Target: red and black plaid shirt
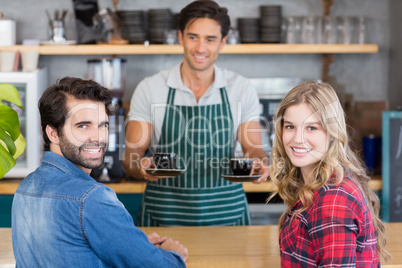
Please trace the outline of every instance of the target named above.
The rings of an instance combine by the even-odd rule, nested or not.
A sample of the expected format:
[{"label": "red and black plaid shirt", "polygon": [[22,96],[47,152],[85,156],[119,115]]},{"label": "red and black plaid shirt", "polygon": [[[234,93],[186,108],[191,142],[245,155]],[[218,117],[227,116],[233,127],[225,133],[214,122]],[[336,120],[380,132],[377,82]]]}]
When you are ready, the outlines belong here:
[{"label": "red and black plaid shirt", "polygon": [[312,205],[305,211],[301,213],[290,222],[290,218],[294,211],[302,207],[300,199],[294,206],[285,219],[283,227],[280,233],[279,241],[281,254],[281,266],[286,268],[293,267],[380,267],[379,255],[376,249],[377,242],[375,234],[375,231],[365,199],[359,187],[351,180],[345,177],[342,183],[334,186],[330,185],[325,186],[314,193],[314,200]]}]

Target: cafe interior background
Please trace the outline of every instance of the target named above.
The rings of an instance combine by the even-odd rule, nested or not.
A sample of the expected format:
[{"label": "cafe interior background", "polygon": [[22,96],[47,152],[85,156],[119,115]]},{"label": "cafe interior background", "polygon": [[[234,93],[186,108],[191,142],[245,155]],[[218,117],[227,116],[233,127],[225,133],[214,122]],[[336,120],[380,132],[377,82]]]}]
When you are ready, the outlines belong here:
[{"label": "cafe interior background", "polygon": [[[378,45],[378,51],[371,53],[335,53],[326,78],[338,91],[348,115],[348,121],[354,132],[353,137],[358,147],[362,147],[363,137],[373,134],[380,138],[382,134],[382,124],[381,117],[383,111],[399,109],[402,103],[401,77],[399,73],[401,60],[400,48],[402,41],[399,33],[401,24],[398,12],[402,7],[401,0],[334,0],[330,10],[330,16],[365,18],[365,43]],[[288,53],[268,53],[220,54],[216,64],[222,68],[227,68],[256,81],[257,85],[289,85],[297,81],[323,78],[322,68],[325,57],[319,53]],[[24,40],[49,41],[48,19],[46,10],[52,14],[56,10],[68,9],[64,21],[67,40],[77,40],[77,32],[73,1],[33,0],[0,0],[0,12],[16,22],[16,43],[21,45]],[[281,5],[282,18],[295,17],[322,16],[324,11],[322,0],[217,0],[219,4],[228,8],[233,29],[238,29],[238,18],[259,18],[260,6]],[[182,60],[182,54],[127,55],[116,53],[125,63],[126,81],[121,99],[123,104],[128,102],[137,84],[144,78],[164,69],[168,69]],[[42,81],[45,88],[62,77],[69,76],[84,78],[88,77],[90,60],[113,56],[111,55],[40,55],[38,66],[46,72],[47,81]],[[278,216],[283,209],[282,204],[263,204],[268,192],[248,194],[254,224],[276,224]],[[155,0],[151,1],[129,0],[120,0],[117,7],[118,11],[169,9],[175,14],[191,0]],[[10,217],[12,194],[1,194],[0,227],[10,227],[11,223]],[[135,193],[126,193],[122,192],[117,194],[136,220],[141,194]],[[112,0],[97,0],[99,10],[105,8],[114,9]],[[379,149],[374,175],[381,179],[381,150]],[[258,88],[260,96],[269,96],[270,89]],[[5,178],[0,184],[10,179]],[[381,188],[377,191],[381,196]]]}]

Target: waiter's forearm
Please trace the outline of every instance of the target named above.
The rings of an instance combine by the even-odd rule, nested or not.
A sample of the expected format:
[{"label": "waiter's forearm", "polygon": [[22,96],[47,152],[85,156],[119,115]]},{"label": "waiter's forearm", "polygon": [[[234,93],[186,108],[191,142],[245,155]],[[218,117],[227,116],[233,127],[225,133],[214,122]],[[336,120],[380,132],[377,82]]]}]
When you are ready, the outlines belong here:
[{"label": "waiter's forearm", "polygon": [[143,178],[143,176],[140,171],[141,171],[141,160],[144,154],[136,150],[128,149],[126,149],[124,153],[124,157],[122,160],[123,169],[126,175],[136,178]]},{"label": "waiter's forearm", "polygon": [[123,168],[126,174],[132,177],[137,178],[143,178],[143,175],[141,173],[142,164],[141,160],[150,144],[151,138],[152,129],[152,125],[144,121],[129,121],[126,127],[126,140],[125,142],[126,146],[124,154],[124,158],[122,160]]},{"label": "waiter's forearm", "polygon": [[268,159],[268,157],[265,152],[262,148],[243,148],[243,152],[246,157],[253,158]]}]

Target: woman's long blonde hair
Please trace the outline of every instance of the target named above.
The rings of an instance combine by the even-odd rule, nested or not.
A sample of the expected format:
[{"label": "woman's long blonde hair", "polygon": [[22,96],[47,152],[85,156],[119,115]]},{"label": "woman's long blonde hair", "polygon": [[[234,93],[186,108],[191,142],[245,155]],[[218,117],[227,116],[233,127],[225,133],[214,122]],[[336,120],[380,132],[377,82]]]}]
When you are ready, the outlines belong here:
[{"label": "woman's long blonde hair", "polygon": [[[279,224],[281,229],[286,215],[297,201],[301,200],[303,207],[294,214],[294,216],[308,208],[313,203],[313,193],[328,183],[338,183],[342,182],[345,172],[352,176],[354,180],[361,188],[367,201],[376,233],[377,239],[377,249],[384,259],[388,260],[390,256],[385,249],[386,241],[384,224],[379,217],[380,206],[380,202],[378,197],[370,187],[368,183],[370,179],[364,165],[354,152],[350,148],[345,119],[345,115],[336,93],[332,87],[326,83],[320,83],[313,81],[307,81],[293,88],[282,101],[275,115],[275,138],[271,158],[270,178],[277,185],[277,191],[271,195],[268,201],[278,193],[283,200],[288,209],[282,214]],[[325,156],[317,165],[314,169],[312,175],[315,180],[306,184],[302,178],[300,168],[294,166],[287,155],[284,147],[282,138],[283,126],[283,117],[287,108],[301,103],[306,103],[314,113],[315,117],[319,120],[324,130],[330,135],[331,139],[330,145]]]}]

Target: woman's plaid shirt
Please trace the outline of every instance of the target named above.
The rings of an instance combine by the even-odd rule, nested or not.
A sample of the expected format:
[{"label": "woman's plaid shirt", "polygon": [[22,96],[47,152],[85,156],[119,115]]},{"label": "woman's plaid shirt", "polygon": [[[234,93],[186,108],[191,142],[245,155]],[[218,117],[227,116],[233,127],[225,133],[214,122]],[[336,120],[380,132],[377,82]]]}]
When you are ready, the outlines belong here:
[{"label": "woman's plaid shirt", "polygon": [[290,222],[290,218],[294,211],[302,207],[300,200],[295,204],[285,219],[283,227],[280,233],[279,241],[281,254],[281,266],[286,268],[291,267],[380,267],[379,256],[376,250],[377,241],[374,228],[366,202],[362,192],[358,186],[346,176],[341,184],[335,185],[326,185],[314,193],[314,200],[312,205],[305,211],[301,213]]}]

